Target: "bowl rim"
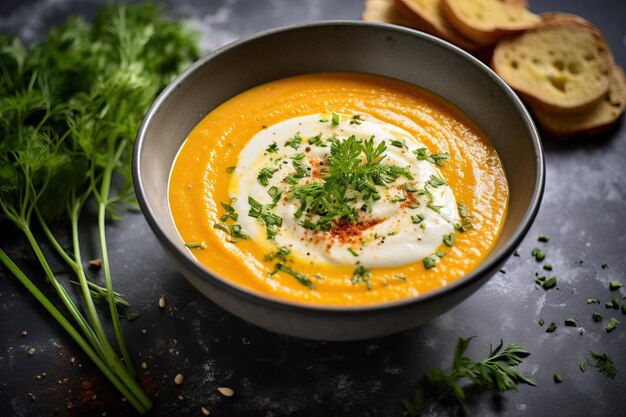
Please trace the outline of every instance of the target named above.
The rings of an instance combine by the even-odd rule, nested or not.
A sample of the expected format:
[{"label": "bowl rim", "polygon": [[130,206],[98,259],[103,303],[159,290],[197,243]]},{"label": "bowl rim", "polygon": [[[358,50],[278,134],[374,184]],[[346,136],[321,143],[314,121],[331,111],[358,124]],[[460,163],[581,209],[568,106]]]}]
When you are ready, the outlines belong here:
[{"label": "bowl rim", "polygon": [[[425,304],[440,296],[458,291],[473,284],[481,277],[503,263],[520,243],[530,228],[538,212],[545,185],[545,158],[540,136],[528,111],[516,93],[488,66],[466,51],[444,40],[418,30],[390,24],[357,20],[323,20],[310,23],[303,23],[270,29],[240,38],[213,51],[192,64],[169,83],[155,100],[147,112],[136,135],[132,159],[132,172],[137,198],[145,218],[159,241],[172,255],[195,275],[211,281],[236,297],[242,297],[249,301],[276,309],[299,310],[303,312],[348,314],[400,309],[416,304]],[[461,56],[492,80],[508,97],[521,116],[530,133],[536,164],[535,176],[537,180],[533,188],[530,204],[510,238],[505,243],[495,254],[490,252],[491,259],[482,262],[474,269],[467,274],[447,285],[414,297],[409,297],[398,300],[368,304],[347,306],[316,304],[281,299],[235,283],[213,272],[198,262],[189,258],[185,253],[179,242],[174,242],[165,234],[156,220],[152,206],[148,203],[141,173],[141,155],[146,139],[148,127],[161,106],[177,88],[179,84],[198,70],[207,62],[244,44],[264,37],[286,32],[319,27],[336,27],[349,26],[367,27],[416,36]]]}]

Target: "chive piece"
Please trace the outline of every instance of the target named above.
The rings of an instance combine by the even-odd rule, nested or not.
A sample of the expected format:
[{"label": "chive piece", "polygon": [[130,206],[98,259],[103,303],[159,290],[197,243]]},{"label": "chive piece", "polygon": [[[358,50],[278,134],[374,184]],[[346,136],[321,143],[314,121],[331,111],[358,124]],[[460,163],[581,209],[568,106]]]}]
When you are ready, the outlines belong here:
[{"label": "chive piece", "polygon": [[407,280],[407,276],[401,273],[397,274],[396,273],[393,277],[397,279],[402,281],[406,281]]},{"label": "chive piece", "polygon": [[551,322],[546,330],[547,333],[551,333],[555,331],[557,329],[557,325],[553,322]]},{"label": "chive piece", "polygon": [[130,313],[125,316],[125,317],[127,321],[132,321],[140,317],[140,314],[138,313]]},{"label": "chive piece", "polygon": [[595,311],[592,315],[592,320],[595,322],[601,322],[603,319],[602,315],[596,312]]},{"label": "chive piece", "polygon": [[549,241],[549,237],[548,236],[544,234],[540,234],[538,237],[538,241],[543,242],[547,242]]},{"label": "chive piece", "polygon": [[499,269],[499,272],[504,274],[506,273],[506,269],[507,268],[503,267]]},{"label": "chive piece", "polygon": [[577,320],[573,318],[567,318],[569,319],[565,319],[564,323],[566,326],[575,327],[577,326]]},{"label": "chive piece", "polygon": [[556,276],[552,276],[544,282],[543,283],[543,288],[547,290],[552,288],[557,285],[557,280]]},{"label": "chive piece", "polygon": [[444,234],[443,237],[443,242],[446,246],[450,247],[453,246],[453,245],[455,241],[455,237],[456,237],[454,233],[450,233],[448,234]]},{"label": "chive piece", "polygon": [[545,252],[539,248],[536,247],[532,249],[531,254],[531,255],[535,257],[535,259],[539,262],[545,259]]},{"label": "chive piece", "polygon": [[227,174],[230,174],[234,172],[236,168],[236,166],[230,166],[228,167],[227,167],[225,171],[226,171]]},{"label": "chive piece", "polygon": [[543,267],[544,270],[551,271],[553,270],[553,266],[550,264],[544,264]]},{"label": "chive piece", "polygon": [[554,377],[554,382],[558,384],[561,383],[562,383],[562,376],[561,378],[560,374],[556,373],[555,375],[554,373],[553,379]]},{"label": "chive piece", "polygon": [[520,254],[518,250],[515,250],[513,254],[513,256],[518,257],[520,257]]},{"label": "chive piece", "polygon": [[390,140],[390,144],[393,146],[400,148],[404,148],[406,146],[404,142],[404,141],[399,140],[395,139],[391,139],[393,140]]},{"label": "chive piece", "polygon": [[201,245],[199,243],[195,242],[185,242],[184,245],[189,248],[192,249],[203,249]]},{"label": "chive piece", "polygon": [[339,124],[341,120],[339,115],[333,112],[332,115],[331,124],[333,125],[337,125]]},{"label": "chive piece", "polygon": [[581,361],[579,365],[580,370],[583,372],[585,372],[587,369],[589,364],[587,359],[584,359],[586,360]]},{"label": "chive piece", "polygon": [[351,118],[350,123],[352,125],[354,124],[359,125],[361,124],[363,120],[360,115],[356,115]]},{"label": "chive piece", "polygon": [[357,257],[359,256],[359,253],[354,250],[354,249],[349,247],[347,250],[354,256]]},{"label": "chive piece", "polygon": [[609,378],[614,379],[616,375],[617,371],[614,366],[612,359],[608,355],[604,353],[599,353],[591,350],[589,351],[595,362],[596,360],[595,366],[601,374]]},{"label": "chive piece", "polygon": [[542,326],[545,324],[545,320],[542,318],[541,317],[538,321],[538,323],[541,327]]},{"label": "chive piece", "polygon": [[301,273],[297,272],[281,263],[277,263],[273,272],[280,271],[284,272],[292,276],[300,283],[310,289],[315,289],[313,282],[305,275]]},{"label": "chive piece", "polygon": [[587,304],[600,304],[600,303],[599,299],[595,298],[596,299],[590,299],[592,298],[586,300]]},{"label": "chive piece", "polygon": [[609,287],[611,290],[615,290],[620,288],[621,286],[622,288],[622,283],[619,281],[618,281],[614,280],[616,281],[612,281],[609,283]]},{"label": "chive piece", "polygon": [[422,214],[411,215],[412,222],[415,224],[418,224],[422,222],[424,220],[425,216]]},{"label": "chive piece", "polygon": [[436,261],[435,259],[430,257],[427,257],[423,259],[423,262],[425,269],[430,269],[435,267],[436,265]]},{"label": "chive piece", "polygon": [[620,322],[613,317],[611,317],[608,322],[605,328],[605,330],[608,334],[609,333],[615,329]]}]

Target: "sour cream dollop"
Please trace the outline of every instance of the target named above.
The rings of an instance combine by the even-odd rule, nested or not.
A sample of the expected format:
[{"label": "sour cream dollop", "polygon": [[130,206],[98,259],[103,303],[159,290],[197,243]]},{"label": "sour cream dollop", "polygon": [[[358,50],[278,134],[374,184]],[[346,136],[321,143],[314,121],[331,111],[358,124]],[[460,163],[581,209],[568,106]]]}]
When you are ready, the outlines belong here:
[{"label": "sour cream dollop", "polygon": [[[455,235],[454,225],[460,220],[453,192],[436,164],[416,158],[419,148],[429,156],[432,152],[405,130],[367,115],[339,115],[339,123],[334,123],[330,114],[314,114],[288,119],[260,131],[252,137],[239,155],[237,166],[231,178],[229,193],[243,230],[254,241],[270,253],[281,247],[289,247],[292,256],[301,261],[334,265],[361,265],[368,268],[396,267],[420,261],[434,254],[442,243],[445,236]],[[375,146],[384,141],[386,145],[384,163],[408,168],[413,178],[398,177],[394,182],[376,187],[381,198],[370,204],[371,211],[360,211],[358,224],[333,227],[330,231],[311,230],[302,226],[303,216],[295,217],[301,204],[290,192],[294,186],[287,181],[296,171],[292,158],[305,156],[299,160],[309,175],[299,180],[299,184],[323,183],[331,148],[330,140],[345,140],[352,136],[364,140],[373,138]],[[259,219],[248,215],[250,209],[249,196],[263,205],[275,204],[271,211],[283,220],[273,240],[267,238],[266,226]],[[259,181],[259,174],[265,167],[273,172],[266,185]],[[282,194],[276,203],[268,191],[275,186]],[[364,202],[357,199],[354,204],[360,207]]]}]

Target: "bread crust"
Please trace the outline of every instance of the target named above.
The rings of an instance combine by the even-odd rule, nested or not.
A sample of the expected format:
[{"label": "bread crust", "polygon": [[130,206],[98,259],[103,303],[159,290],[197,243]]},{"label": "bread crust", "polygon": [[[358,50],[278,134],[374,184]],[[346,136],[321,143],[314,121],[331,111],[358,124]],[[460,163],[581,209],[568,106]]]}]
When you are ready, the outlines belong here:
[{"label": "bread crust", "polygon": [[[501,14],[498,19],[490,21],[491,24],[482,27],[463,15],[459,0],[443,0],[441,4],[441,10],[443,15],[458,32],[482,46],[494,45],[500,40],[506,37],[518,34],[526,30],[531,29],[539,24],[541,20],[538,16],[528,11],[524,1],[516,0],[501,1],[489,0],[494,3],[491,8],[499,7]],[[521,20],[517,22],[509,22],[508,16],[520,16]]]},{"label": "bread crust", "polygon": [[394,0],[397,10],[414,21],[420,30],[432,34],[450,42],[470,52],[478,50],[481,46],[456,31],[443,16],[441,12],[440,5],[442,0],[426,0],[433,3],[433,14],[421,7],[418,1],[414,0]]},{"label": "bread crust", "polygon": [[365,21],[395,24],[411,28],[422,30],[419,24],[414,20],[407,17],[398,10],[395,5],[393,0],[365,0],[365,5],[361,17],[361,19]]},{"label": "bread crust", "polygon": [[[542,16],[542,22],[536,27],[514,38],[504,40],[496,45],[491,63],[492,68],[529,104],[535,108],[554,113],[575,113],[584,111],[591,108],[600,101],[609,88],[613,58],[609,48],[599,30],[589,22],[578,16],[562,13],[547,13]],[[520,74],[525,71],[544,71],[543,67],[538,70],[529,56],[524,58],[516,55],[514,61],[506,57],[508,53],[525,46],[533,39],[547,38],[565,30],[576,31],[583,31],[590,36],[594,44],[592,49],[597,50],[597,59],[594,55],[593,60],[597,60],[597,70],[598,74],[594,74],[596,86],[592,88],[591,84],[584,84],[589,90],[584,97],[573,98],[561,97],[546,87],[540,88],[536,85],[528,82],[511,68],[511,62],[515,62],[519,67]],[[549,73],[543,74],[542,81],[548,80],[556,86],[558,81],[563,83],[563,92],[568,81],[585,75],[584,70],[580,70],[575,74],[568,69],[561,68],[547,68]],[[582,46],[578,44],[567,45],[562,43],[556,43],[552,46],[557,50],[562,47],[562,53],[569,57],[572,51],[581,50]],[[546,61],[551,59],[547,52],[542,58]]]},{"label": "bread crust", "polygon": [[590,109],[576,114],[566,115],[549,113],[544,110],[530,107],[541,130],[556,139],[574,139],[600,135],[614,129],[623,119],[623,115],[626,108],[626,75],[621,67],[615,63],[612,69],[611,83],[609,89],[600,102]]}]

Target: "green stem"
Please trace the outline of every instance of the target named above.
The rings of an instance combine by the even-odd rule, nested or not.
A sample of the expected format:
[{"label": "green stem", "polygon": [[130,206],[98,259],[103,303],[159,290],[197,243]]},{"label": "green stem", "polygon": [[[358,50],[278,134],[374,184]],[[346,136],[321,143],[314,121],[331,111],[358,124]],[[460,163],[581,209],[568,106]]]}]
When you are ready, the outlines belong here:
[{"label": "green stem", "polygon": [[44,233],[47,237],[53,247],[66,263],[71,267],[74,272],[78,275],[78,265],[74,261],[61,246],[58,241],[49,228],[46,222],[41,215],[37,207],[35,207],[35,212],[38,219],[41,227]]},{"label": "green stem", "polygon": [[95,334],[88,324],[86,320],[71,299],[65,289],[57,280],[40,247],[30,229],[22,224],[18,224],[18,226],[26,236],[49,281],[57,292],[65,306],[77,323],[89,341],[93,348],[97,350],[99,355],[103,354],[98,340]]},{"label": "green stem", "polygon": [[116,375],[107,365],[90,345],[62,314],[19,268],[8,256],[1,248],[0,251],[0,260],[40,303],[67,332],[96,365],[111,382],[137,410],[139,413],[144,414],[150,409],[152,405],[151,401],[136,382],[129,375]]},{"label": "green stem", "polygon": [[111,274],[106,240],[105,225],[105,221],[108,195],[109,196],[113,170],[120,159],[126,147],[126,140],[123,140],[118,147],[114,157],[110,160],[105,169],[103,174],[99,196],[98,211],[98,227],[103,265],[103,269],[111,317],[118,345],[122,354],[125,365],[131,374],[135,373],[130,356],[125,343],[119,315],[115,303],[115,297],[112,284]]}]

